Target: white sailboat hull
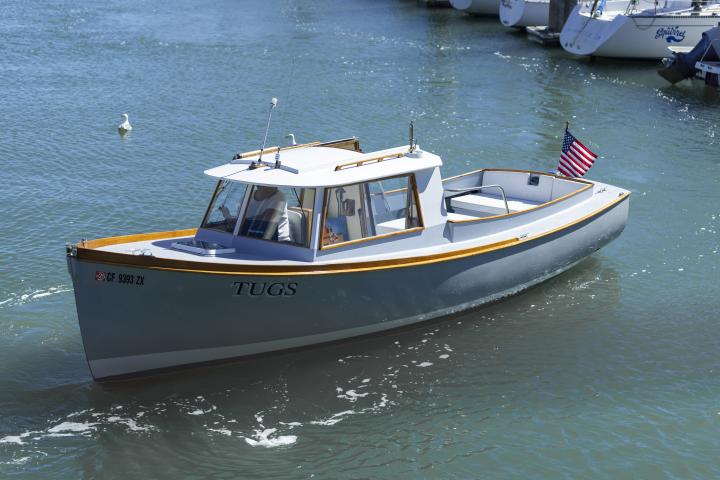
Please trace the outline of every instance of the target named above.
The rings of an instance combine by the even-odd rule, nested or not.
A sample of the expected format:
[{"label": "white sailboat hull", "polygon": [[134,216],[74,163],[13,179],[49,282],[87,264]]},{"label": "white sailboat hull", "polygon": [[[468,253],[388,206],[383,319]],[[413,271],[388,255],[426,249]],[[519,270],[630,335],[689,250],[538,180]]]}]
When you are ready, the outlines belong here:
[{"label": "white sailboat hull", "polygon": [[456,9],[474,15],[498,15],[500,0],[450,0],[451,5]]},{"label": "white sailboat hull", "polygon": [[501,0],[499,13],[502,24],[509,27],[545,26],[549,23],[549,0]]},{"label": "white sailboat hull", "polygon": [[[642,14],[627,15],[619,13],[612,14],[607,12],[598,17],[592,17],[586,7],[577,5],[567,21],[560,35],[561,46],[568,52],[578,55],[623,58],[661,59],[668,56],[669,47],[692,47],[700,40],[702,33],[718,23],[718,16],[708,14],[690,15],[679,15],[667,13],[654,15]],[[626,2],[607,2],[609,4]]]}]

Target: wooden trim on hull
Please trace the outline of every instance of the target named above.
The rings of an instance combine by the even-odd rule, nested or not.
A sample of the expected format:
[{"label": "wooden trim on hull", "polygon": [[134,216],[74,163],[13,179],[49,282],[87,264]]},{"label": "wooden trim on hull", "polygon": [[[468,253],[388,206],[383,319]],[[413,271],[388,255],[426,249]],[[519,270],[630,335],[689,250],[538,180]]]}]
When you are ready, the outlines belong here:
[{"label": "wooden trim on hull", "polygon": [[626,200],[630,194],[624,193],[605,206],[570,223],[535,236],[522,239],[514,237],[502,241],[467,249],[422,256],[362,262],[281,266],[267,265],[236,265],[157,258],[152,256],[135,255],[97,250],[94,248],[116,244],[194,235],[195,229],[124,236],[100,239],[76,244],[76,258],[80,261],[102,263],[156,270],[225,275],[254,275],[281,276],[350,273],[396,268],[403,268],[454,260],[487,253],[528,243],[570,228],[600,215]]}]

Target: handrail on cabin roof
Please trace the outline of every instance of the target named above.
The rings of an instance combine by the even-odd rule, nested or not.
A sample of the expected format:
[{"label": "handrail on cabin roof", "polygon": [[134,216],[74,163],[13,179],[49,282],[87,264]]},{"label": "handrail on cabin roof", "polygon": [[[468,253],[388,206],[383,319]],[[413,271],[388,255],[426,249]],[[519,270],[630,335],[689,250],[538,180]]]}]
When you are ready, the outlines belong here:
[{"label": "handrail on cabin roof", "polygon": [[388,160],[399,158],[405,156],[405,152],[386,154],[351,162],[346,163],[335,166],[335,171],[345,170],[344,169],[357,167],[365,165],[371,163],[377,163]]},{"label": "handrail on cabin roof", "polygon": [[[343,145],[347,145],[352,144],[352,150],[359,152],[361,152],[358,137],[351,137],[343,139],[324,142],[316,141],[300,144],[282,147],[276,146],[265,148],[264,153],[274,153],[278,151],[284,151],[293,149],[323,146],[346,149]],[[232,160],[238,160],[252,157],[259,156],[260,150],[248,151],[250,152],[239,153],[234,156]]]},{"label": "handrail on cabin roof", "polygon": [[[278,151],[284,151],[292,149],[311,147],[317,146],[323,143],[316,141],[307,143],[283,147],[276,146],[265,148],[264,153],[273,153]],[[237,154],[233,157],[233,160],[237,160],[252,157],[259,156],[261,150],[256,150]]]}]

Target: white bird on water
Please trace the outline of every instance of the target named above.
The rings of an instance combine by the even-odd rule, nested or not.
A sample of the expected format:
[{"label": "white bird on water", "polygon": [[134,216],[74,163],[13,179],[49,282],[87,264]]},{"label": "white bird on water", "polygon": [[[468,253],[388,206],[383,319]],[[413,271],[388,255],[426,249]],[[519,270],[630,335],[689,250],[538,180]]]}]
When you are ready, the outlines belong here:
[{"label": "white bird on water", "polygon": [[123,121],[118,127],[118,131],[121,133],[126,133],[132,130],[132,125],[130,124],[128,114],[124,113],[126,114],[122,114],[122,117]]}]

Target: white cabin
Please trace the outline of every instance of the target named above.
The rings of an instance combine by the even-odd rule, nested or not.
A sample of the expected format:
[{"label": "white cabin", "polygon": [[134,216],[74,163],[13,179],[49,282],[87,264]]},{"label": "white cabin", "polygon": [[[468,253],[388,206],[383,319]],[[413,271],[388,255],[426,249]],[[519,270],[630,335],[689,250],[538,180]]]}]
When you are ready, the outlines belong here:
[{"label": "white cabin", "polygon": [[203,220],[193,239],[172,243],[173,249],[191,253],[252,262],[329,262],[368,257],[379,258],[397,257],[399,252],[428,253],[483,238],[483,243],[503,240],[517,228],[516,237],[527,233],[527,225],[541,221],[593,195],[591,182],[535,172],[488,169],[472,172],[442,181],[440,169],[443,160],[435,154],[404,146],[368,153],[361,153],[357,139],[308,144],[279,149],[279,160],[276,164],[277,147],[266,149],[260,163],[260,151],[238,155],[230,162],[204,172],[219,180]]}]

